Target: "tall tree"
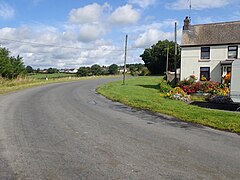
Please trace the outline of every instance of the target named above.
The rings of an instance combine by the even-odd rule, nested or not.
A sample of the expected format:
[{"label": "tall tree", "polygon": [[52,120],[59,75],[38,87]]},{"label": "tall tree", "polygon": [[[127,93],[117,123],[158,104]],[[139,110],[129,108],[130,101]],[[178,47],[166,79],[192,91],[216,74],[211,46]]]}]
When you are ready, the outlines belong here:
[{"label": "tall tree", "polygon": [[[163,40],[165,41],[160,41],[156,44],[154,44],[151,48],[145,49],[144,53],[141,55],[140,56],[144,62],[146,67],[148,68],[152,75],[153,74],[162,74],[165,72],[166,68],[167,50],[169,47],[169,69],[173,71],[174,69],[174,58],[175,50],[174,52],[175,47],[175,43],[173,41]],[[180,49],[178,45],[177,52],[177,67],[180,67]]]},{"label": "tall tree", "polygon": [[118,65],[114,64],[113,64],[109,66],[109,74],[117,74],[118,72]]},{"label": "tall tree", "polygon": [[96,64],[95,64],[91,66],[91,71],[93,75],[102,75],[102,70],[101,66],[100,66]]}]

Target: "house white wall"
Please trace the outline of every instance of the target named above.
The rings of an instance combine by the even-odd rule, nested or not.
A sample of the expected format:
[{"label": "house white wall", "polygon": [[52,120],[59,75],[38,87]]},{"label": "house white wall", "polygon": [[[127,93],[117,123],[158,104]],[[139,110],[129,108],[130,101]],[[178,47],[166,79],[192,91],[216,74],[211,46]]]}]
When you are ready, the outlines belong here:
[{"label": "house white wall", "polygon": [[[200,67],[210,67],[210,76],[212,81],[222,82],[221,81],[221,66],[220,61],[224,61],[224,60],[228,59],[228,45],[224,45],[222,46],[210,46],[210,59],[206,59],[202,60],[201,57],[201,47],[182,47],[181,54],[181,80],[182,80],[189,77],[189,76],[194,75],[200,80]],[[240,58],[240,45],[238,45],[238,58]]]}]

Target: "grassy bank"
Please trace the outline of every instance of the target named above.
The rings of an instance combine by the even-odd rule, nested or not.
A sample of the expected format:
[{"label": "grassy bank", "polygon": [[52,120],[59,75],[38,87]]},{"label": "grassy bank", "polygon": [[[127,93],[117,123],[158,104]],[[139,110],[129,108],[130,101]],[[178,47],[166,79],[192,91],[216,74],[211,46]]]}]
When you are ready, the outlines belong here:
[{"label": "grassy bank", "polygon": [[37,79],[45,79],[47,77],[49,79],[53,78],[57,78],[72,77],[76,77],[76,74],[61,73],[46,74],[40,73],[35,73],[37,74],[33,74],[29,75],[29,77]]},{"label": "grassy bank", "polygon": [[4,79],[0,78],[0,94],[3,94],[11,92],[18,90],[19,90],[36,86],[38,86],[46,84],[62,82],[77,80],[80,78],[70,78],[72,79],[66,78],[54,79],[44,80],[32,78],[23,78],[11,80]]},{"label": "grassy bank", "polygon": [[[19,90],[37,86],[54,83],[66,82],[82,80],[90,79],[103,78],[103,77],[106,78],[106,76],[99,76],[93,77],[74,77],[56,78],[49,78],[48,80],[35,78],[31,78],[27,77],[28,78],[22,78],[11,80],[0,78],[0,94],[3,94]],[[114,76],[110,76],[108,77],[112,77]]]},{"label": "grassy bank", "polygon": [[121,102],[130,106],[150,110],[156,112],[162,113],[176,117],[185,121],[192,122],[215,128],[223,130],[227,130],[233,132],[240,132],[240,115],[239,113],[208,109],[202,108],[184,103],[184,102],[177,101],[168,99],[162,96],[159,91],[159,84],[163,78],[159,77],[140,77],[138,78],[128,79],[126,85],[122,85],[122,81],[108,83],[100,86],[97,90],[99,93],[107,97],[112,100]]}]

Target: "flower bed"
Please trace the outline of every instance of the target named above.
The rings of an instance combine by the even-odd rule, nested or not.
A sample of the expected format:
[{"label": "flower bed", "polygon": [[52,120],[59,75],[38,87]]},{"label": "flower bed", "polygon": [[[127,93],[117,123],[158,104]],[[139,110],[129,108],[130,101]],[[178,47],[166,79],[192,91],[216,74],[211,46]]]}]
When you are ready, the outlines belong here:
[{"label": "flower bed", "polygon": [[[229,88],[228,88],[227,84],[223,84],[216,82],[210,81],[198,82],[192,82],[192,80],[192,78],[188,79],[190,80],[183,80],[185,81],[180,81],[178,85],[185,93],[189,94],[198,93],[196,92],[210,93],[212,95],[216,96],[220,95],[223,96],[227,96],[229,92]],[[189,82],[193,83],[187,83],[186,83],[186,81]]]},{"label": "flower bed", "polygon": [[167,94],[166,96],[170,98],[171,99],[178,100],[186,102],[190,101],[190,96],[185,93],[180,87],[177,87],[175,88],[168,93]]},{"label": "flower bed", "polygon": [[195,95],[202,94],[202,97],[205,97],[206,100],[211,102],[218,103],[227,103],[231,102],[231,100],[228,96],[229,92],[229,89],[227,84],[222,84],[217,82],[209,81],[202,81],[196,82],[196,77],[192,75],[189,78],[179,82],[177,87],[172,90],[169,91],[166,96],[171,99],[180,100],[186,102],[190,101],[191,97],[190,95]]}]

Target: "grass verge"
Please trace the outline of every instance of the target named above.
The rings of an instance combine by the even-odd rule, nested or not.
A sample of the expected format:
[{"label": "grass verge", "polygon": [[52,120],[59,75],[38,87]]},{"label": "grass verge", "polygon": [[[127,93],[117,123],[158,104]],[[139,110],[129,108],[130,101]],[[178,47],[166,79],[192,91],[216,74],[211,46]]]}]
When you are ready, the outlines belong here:
[{"label": "grass verge", "polygon": [[240,133],[240,114],[236,112],[229,112],[225,111],[208,109],[195,106],[187,104],[183,102],[168,99],[164,97],[160,93],[159,83],[162,81],[162,77],[140,77],[138,78],[128,79],[126,85],[122,85],[122,82],[120,81],[113,82],[101,85],[97,88],[97,92],[114,101],[120,102],[136,108],[140,108],[173,116],[182,120],[186,121],[200,124],[218,129],[223,130]]},{"label": "grass verge", "polygon": [[[19,90],[37,86],[54,83],[66,82],[82,80],[90,79],[103,78],[103,77],[106,78],[106,76],[93,76],[91,77],[74,77],[56,78],[58,79],[51,78],[48,80],[33,78],[28,78],[30,77],[25,78],[21,78],[12,80],[8,80],[6,79],[0,78],[0,94],[3,94]],[[112,77],[114,76],[110,76],[108,77]],[[116,77],[115,75],[114,77]]]},{"label": "grass verge", "polygon": [[28,76],[35,79],[45,79],[47,77],[49,79],[53,78],[57,78],[72,77],[76,77],[76,74],[59,73],[47,74],[38,73],[36,74],[32,74]]}]

